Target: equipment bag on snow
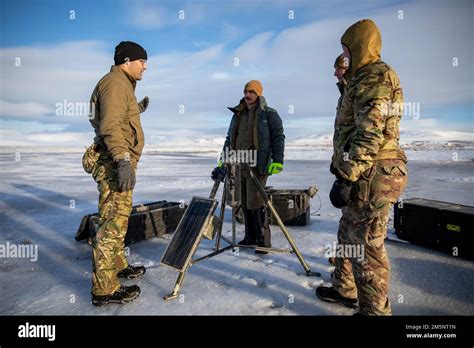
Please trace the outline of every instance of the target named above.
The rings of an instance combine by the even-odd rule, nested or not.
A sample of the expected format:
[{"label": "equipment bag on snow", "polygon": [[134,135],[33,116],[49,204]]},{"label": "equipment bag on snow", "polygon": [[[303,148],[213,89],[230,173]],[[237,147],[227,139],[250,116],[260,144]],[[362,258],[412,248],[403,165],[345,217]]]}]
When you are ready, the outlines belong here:
[{"label": "equipment bag on snow", "polygon": [[452,255],[457,256],[474,259],[474,207],[470,206],[438,201],[419,198],[410,198],[394,204],[394,227],[398,238],[420,245],[442,251]]},{"label": "equipment bag on snow", "polygon": [[[154,237],[159,237],[174,232],[179,222],[187,207],[186,203],[172,202],[164,201],[156,202],[134,206],[128,222],[128,228],[125,240],[126,245],[131,244]],[[75,237],[76,241],[86,240],[90,243],[98,228],[99,219],[97,214],[90,214],[84,216],[80,224]]]},{"label": "equipment bag on snow", "polygon": [[[285,225],[290,226],[304,226],[310,224],[311,211],[310,210],[311,204],[311,199],[317,194],[318,190],[316,186],[311,186],[307,189],[275,189],[271,186],[265,187],[265,192],[275,208],[275,209]],[[243,223],[243,215],[240,207],[237,212],[237,220],[239,223]],[[268,214],[269,223],[273,225],[277,224],[272,214]]]}]

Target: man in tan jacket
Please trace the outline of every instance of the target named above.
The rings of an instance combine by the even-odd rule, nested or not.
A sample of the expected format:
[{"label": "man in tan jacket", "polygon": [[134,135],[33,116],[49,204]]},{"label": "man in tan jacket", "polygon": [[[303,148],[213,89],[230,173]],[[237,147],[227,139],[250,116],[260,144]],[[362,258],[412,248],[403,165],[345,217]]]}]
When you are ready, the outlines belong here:
[{"label": "man in tan jacket", "polygon": [[147,53],[141,46],[133,42],[126,41],[119,44],[115,49],[114,66],[98,83],[91,96],[91,123],[95,133],[94,144],[98,159],[92,168],[92,175],[98,186],[99,194],[99,225],[93,244],[93,257],[94,267],[92,281],[92,302],[96,307],[112,303],[128,303],[140,295],[140,289],[137,285],[124,286],[119,282],[119,278],[133,279],[145,274],[145,267],[133,267],[128,264],[124,252],[124,240],[127,230],[129,216],[132,210],[132,191],[134,187],[137,164],[140,158],[144,144],[144,136],[140,121],[140,114],[148,107],[148,96],[138,103],[135,94],[136,81],[141,80],[147,67]]}]

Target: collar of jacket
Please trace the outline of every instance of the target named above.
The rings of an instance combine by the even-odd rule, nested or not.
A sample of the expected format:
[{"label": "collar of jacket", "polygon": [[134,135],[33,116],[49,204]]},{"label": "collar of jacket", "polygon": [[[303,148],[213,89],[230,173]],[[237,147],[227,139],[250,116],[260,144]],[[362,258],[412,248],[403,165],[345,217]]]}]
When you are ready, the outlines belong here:
[{"label": "collar of jacket", "polygon": [[380,60],[366,65],[360,68],[353,77],[351,77],[349,81],[353,82],[357,81],[358,77],[359,76],[365,72],[367,71],[371,71],[369,70],[372,69],[372,66],[378,64],[387,64]]},{"label": "collar of jacket", "polygon": [[119,74],[129,81],[132,85],[134,90],[135,90],[136,84],[136,80],[125,71],[118,66],[112,66],[110,72],[118,73]]},{"label": "collar of jacket", "polygon": [[[239,115],[246,107],[245,99],[243,98],[242,98],[237,106],[233,107],[229,107],[227,108],[235,114]],[[263,96],[259,96],[257,102],[257,110],[259,109],[263,111],[267,106],[267,104],[265,99]]]}]

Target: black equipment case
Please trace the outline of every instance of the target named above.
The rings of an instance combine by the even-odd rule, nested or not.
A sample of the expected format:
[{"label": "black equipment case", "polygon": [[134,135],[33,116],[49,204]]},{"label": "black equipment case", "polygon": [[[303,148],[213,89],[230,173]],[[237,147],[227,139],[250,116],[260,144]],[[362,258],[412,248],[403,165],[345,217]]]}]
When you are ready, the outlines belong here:
[{"label": "black equipment case", "polygon": [[[304,226],[310,224],[311,211],[310,210],[311,204],[311,199],[317,194],[318,190],[316,186],[311,186],[307,189],[276,189],[271,186],[265,187],[265,192],[283,222],[287,226]],[[239,207],[236,218],[239,223],[243,223],[243,215],[240,207]],[[277,224],[273,215],[274,214],[268,214],[269,224],[275,225]]]},{"label": "black equipment case", "polygon": [[394,227],[397,235],[400,239],[448,253],[454,256],[460,256],[465,258],[474,259],[474,207],[463,205],[419,198],[413,198],[404,200],[394,205]]},{"label": "black equipment case", "polygon": [[[307,189],[275,189],[272,187],[266,187],[265,191],[269,198],[285,225],[294,226],[302,226],[310,224],[310,218],[311,214],[310,209],[310,202],[317,192],[316,186],[312,186]],[[269,216],[270,224],[277,224],[273,215],[274,214],[268,214]]]},{"label": "black equipment case", "polygon": [[[126,245],[154,237],[160,237],[168,233],[173,233],[182,217],[187,207],[186,203],[172,202],[168,202],[164,200],[156,202],[134,206],[128,222],[128,230],[125,239]],[[86,239],[90,242],[90,237],[95,235],[98,225],[98,214],[90,214],[84,216],[81,222],[75,237],[78,242]]]}]

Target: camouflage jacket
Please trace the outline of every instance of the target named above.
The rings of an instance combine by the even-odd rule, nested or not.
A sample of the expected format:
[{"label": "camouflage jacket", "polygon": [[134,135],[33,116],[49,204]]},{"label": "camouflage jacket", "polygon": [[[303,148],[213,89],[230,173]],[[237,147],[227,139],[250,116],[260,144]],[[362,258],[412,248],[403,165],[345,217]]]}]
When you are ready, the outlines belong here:
[{"label": "camouflage jacket", "polygon": [[360,175],[372,166],[377,159],[406,159],[404,152],[399,147],[399,123],[402,116],[403,106],[403,94],[397,74],[386,63],[379,61],[365,66],[359,69],[353,78],[349,80],[338,111],[335,123],[335,131],[333,141],[334,148],[333,165],[343,177],[351,181],[356,181]]}]

